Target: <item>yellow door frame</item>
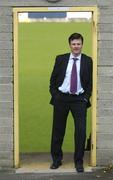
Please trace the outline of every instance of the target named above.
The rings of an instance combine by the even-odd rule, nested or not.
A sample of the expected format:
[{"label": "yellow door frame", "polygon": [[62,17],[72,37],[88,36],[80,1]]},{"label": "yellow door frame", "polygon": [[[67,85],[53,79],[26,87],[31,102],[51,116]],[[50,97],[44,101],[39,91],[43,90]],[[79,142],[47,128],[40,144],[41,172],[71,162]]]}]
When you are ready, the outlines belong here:
[{"label": "yellow door frame", "polygon": [[14,48],[14,167],[19,167],[19,100],[18,81],[18,13],[23,12],[68,12],[66,11],[73,12],[92,12],[93,30],[93,39],[92,43],[93,49],[92,53],[93,63],[93,86],[92,105],[92,120],[91,135],[92,133],[91,140],[91,166],[96,166],[96,112],[97,94],[97,7],[95,6],[91,7],[36,7],[26,8],[28,7],[22,8],[13,8],[13,30]]}]

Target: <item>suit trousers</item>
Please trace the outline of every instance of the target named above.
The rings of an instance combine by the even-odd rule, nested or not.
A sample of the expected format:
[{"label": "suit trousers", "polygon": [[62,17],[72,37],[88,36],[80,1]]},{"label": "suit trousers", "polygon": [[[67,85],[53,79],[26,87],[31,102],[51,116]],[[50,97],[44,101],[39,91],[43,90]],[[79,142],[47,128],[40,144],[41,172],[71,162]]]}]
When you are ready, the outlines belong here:
[{"label": "suit trousers", "polygon": [[56,97],[54,106],[53,115],[53,126],[52,130],[51,147],[51,154],[53,161],[54,162],[58,162],[62,160],[63,159],[63,155],[62,146],[66,128],[67,117],[68,117],[69,112],[71,112],[74,120],[74,125],[75,129],[74,136],[74,161],[75,165],[78,163],[82,164],[83,162],[84,153],[85,149],[86,133],[86,118],[87,108],[87,104],[84,100],[84,94],[78,95],[72,95],[61,93],[59,93]]}]

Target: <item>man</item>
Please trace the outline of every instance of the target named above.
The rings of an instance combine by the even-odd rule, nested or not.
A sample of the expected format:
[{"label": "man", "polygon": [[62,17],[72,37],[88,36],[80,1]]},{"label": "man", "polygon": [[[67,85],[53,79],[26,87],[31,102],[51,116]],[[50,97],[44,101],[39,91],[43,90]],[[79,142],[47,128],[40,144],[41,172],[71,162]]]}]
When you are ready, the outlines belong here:
[{"label": "man", "polygon": [[51,144],[51,154],[53,161],[52,165],[49,167],[52,169],[56,169],[60,166],[62,165],[63,154],[62,149],[62,145],[65,133],[67,117],[69,113],[69,111],[71,111],[74,121],[75,128],[74,139],[75,143],[74,156],[74,161],[77,172],[84,172],[83,161],[85,147],[86,133],[86,118],[87,108],[90,107],[90,99],[89,101],[92,91],[92,61],[91,57],[81,53],[82,52],[83,42],[83,38],[81,34],[77,33],[73,33],[68,39],[71,52],[66,54],[60,55],[57,56],[50,80],[50,92],[52,97],[50,103],[54,106],[53,119],[53,124]]}]

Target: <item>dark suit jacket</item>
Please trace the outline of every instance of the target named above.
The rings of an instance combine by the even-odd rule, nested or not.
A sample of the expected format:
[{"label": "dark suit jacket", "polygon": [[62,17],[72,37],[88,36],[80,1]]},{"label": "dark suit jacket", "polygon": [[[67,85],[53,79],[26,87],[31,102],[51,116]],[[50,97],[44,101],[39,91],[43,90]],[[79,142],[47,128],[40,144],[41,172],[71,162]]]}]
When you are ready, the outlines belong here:
[{"label": "dark suit jacket", "polygon": [[[50,101],[50,104],[54,105],[55,101],[55,98],[58,94],[58,87],[61,86],[64,80],[68,63],[70,55],[70,53],[65,54],[59,55],[56,58],[54,67],[51,75],[50,82],[50,92],[52,97]],[[84,54],[81,55],[80,73],[81,84],[84,90],[84,98],[86,98],[88,103],[87,102],[87,107],[91,106],[90,105],[90,103],[89,99],[91,95],[92,91],[92,61],[91,57],[88,56]]]}]

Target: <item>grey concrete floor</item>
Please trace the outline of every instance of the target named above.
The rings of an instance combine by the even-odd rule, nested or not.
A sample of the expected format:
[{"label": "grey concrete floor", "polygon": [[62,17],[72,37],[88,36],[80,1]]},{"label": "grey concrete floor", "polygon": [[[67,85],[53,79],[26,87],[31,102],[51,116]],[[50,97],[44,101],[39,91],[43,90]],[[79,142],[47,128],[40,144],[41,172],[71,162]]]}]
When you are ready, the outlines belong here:
[{"label": "grey concrete floor", "polygon": [[[59,173],[63,172],[75,173],[76,170],[75,169],[73,159],[73,153],[64,153],[63,163],[61,167],[55,170],[51,170],[50,167],[50,165],[52,161],[49,153],[28,153],[22,154],[21,152],[20,157],[20,167],[15,171],[18,173],[25,173],[30,172],[28,173],[33,172],[46,173],[54,173],[52,172]],[[90,154],[87,150],[87,152],[85,152],[84,165],[86,173],[87,172],[91,171],[90,160]]]}]

